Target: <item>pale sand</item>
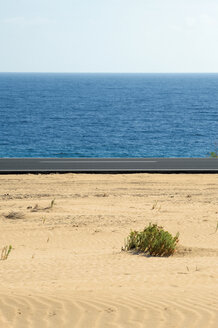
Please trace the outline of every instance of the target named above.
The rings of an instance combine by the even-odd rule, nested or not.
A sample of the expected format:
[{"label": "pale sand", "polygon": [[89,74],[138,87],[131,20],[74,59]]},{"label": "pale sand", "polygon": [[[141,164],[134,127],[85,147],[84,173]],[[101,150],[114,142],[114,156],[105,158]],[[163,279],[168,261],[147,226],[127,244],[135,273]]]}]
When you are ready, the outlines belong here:
[{"label": "pale sand", "polygon": [[[116,175],[66,174],[64,175],[0,175],[0,247],[11,244],[14,248],[6,261],[0,261],[0,327],[53,327],[137,327],[208,327],[218,327],[218,234],[216,230],[218,219],[218,175],[196,175],[124,174]],[[125,238],[132,229],[142,229],[150,222],[161,225],[173,234],[180,231],[180,244],[188,249],[168,258],[157,258],[131,254],[121,251]],[[24,213],[24,217],[16,218],[5,218],[11,211]],[[55,197],[55,203],[52,209],[47,208]],[[156,208],[151,209],[157,200]],[[32,210],[37,203],[39,208]]]}]

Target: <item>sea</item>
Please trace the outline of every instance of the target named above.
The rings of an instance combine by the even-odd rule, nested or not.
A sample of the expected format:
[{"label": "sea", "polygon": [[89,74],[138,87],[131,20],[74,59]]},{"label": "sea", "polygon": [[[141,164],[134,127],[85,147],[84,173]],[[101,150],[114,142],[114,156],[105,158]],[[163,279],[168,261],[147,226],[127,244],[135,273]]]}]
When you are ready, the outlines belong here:
[{"label": "sea", "polygon": [[34,73],[0,73],[0,158],[23,158],[27,157],[54,158],[104,158],[187,157],[208,157],[210,152],[217,150],[218,140],[218,74],[90,74]]}]

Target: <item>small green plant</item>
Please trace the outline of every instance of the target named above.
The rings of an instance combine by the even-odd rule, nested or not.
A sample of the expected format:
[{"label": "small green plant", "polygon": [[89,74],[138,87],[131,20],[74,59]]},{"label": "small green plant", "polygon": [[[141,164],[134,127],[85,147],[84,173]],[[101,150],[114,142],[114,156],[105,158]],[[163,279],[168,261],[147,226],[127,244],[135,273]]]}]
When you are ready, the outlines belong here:
[{"label": "small green plant", "polygon": [[55,199],[54,198],[51,202],[50,207],[52,209],[55,203]]},{"label": "small green plant", "polygon": [[218,152],[216,151],[212,152],[210,152],[209,155],[211,158],[218,158]]},{"label": "small green plant", "polygon": [[217,142],[215,142],[214,147],[214,151],[210,152],[209,153],[209,157],[214,158],[218,158],[218,146]]},{"label": "small green plant", "polygon": [[6,260],[8,257],[12,249],[12,246],[10,245],[8,246],[4,246],[1,253],[1,260]]},{"label": "small green plant", "polygon": [[156,224],[152,224],[150,223],[148,227],[145,227],[143,231],[131,231],[129,235],[126,240],[124,250],[128,251],[130,250],[144,253],[151,256],[169,256],[175,253],[177,244],[179,240],[179,234],[178,232],[174,238],[168,231],[166,231],[161,227]]}]

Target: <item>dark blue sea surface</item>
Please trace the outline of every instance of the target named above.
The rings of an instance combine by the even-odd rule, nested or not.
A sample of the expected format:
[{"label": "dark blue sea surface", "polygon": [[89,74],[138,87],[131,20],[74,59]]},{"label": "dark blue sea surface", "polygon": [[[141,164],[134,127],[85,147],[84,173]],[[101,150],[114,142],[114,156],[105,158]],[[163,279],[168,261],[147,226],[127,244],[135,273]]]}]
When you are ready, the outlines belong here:
[{"label": "dark blue sea surface", "polygon": [[0,157],[137,157],[206,157],[210,151],[215,150],[218,139],[218,74],[48,74],[0,73]]}]

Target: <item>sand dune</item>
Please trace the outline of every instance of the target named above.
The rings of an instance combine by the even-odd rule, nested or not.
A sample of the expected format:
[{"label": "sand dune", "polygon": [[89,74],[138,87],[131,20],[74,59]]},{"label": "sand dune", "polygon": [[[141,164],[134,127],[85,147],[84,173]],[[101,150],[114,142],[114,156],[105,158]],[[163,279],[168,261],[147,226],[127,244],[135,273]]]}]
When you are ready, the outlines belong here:
[{"label": "sand dune", "polygon": [[[218,175],[191,175],[129,174],[109,175],[77,174],[51,175],[0,175],[0,226],[1,230],[0,247],[11,244],[13,248],[7,260],[0,261],[0,327],[167,327],[217,327],[218,317],[218,241],[217,236],[218,208],[217,204],[218,186]],[[180,232],[180,247],[174,256],[167,258],[158,258],[135,255],[121,251],[125,239],[131,229],[141,229],[150,222],[163,226],[172,233]]]},{"label": "sand dune", "polygon": [[1,294],[0,304],[1,310],[0,321],[1,327],[110,327],[197,327],[217,327],[217,308],[218,304],[217,295],[213,290],[194,290],[186,291],[161,290],[161,292],[155,292],[138,290],[133,292],[124,290],[121,292],[86,292],[82,291],[55,295],[34,293],[26,295],[13,293],[12,295],[5,294]]}]

